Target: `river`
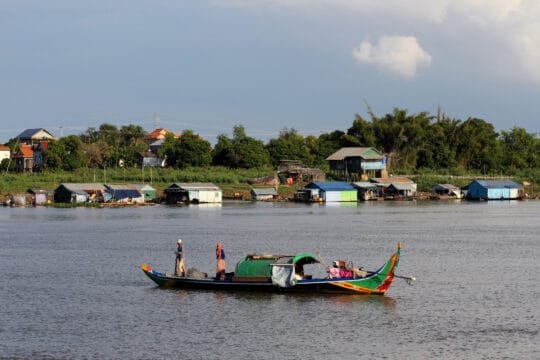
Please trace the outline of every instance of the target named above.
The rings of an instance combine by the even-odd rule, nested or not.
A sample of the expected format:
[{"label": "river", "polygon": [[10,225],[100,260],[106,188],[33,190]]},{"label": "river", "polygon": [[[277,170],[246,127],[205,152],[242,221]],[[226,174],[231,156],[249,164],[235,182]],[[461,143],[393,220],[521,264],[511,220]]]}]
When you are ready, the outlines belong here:
[{"label": "river", "polygon": [[[0,359],[302,359],[395,359],[443,358],[448,359],[540,359],[539,310],[540,201],[453,202],[426,202],[379,202],[344,205],[310,205],[286,203],[226,203],[220,206],[150,207],[106,209],[92,208],[0,208],[0,255],[2,272],[0,292]],[[187,266],[212,273],[215,265],[214,250],[217,241],[223,242],[229,271],[233,270],[235,262],[248,252],[275,253],[318,252],[327,262],[343,258],[372,270],[383,264],[402,240],[402,255],[397,274],[416,276],[412,286],[397,278],[385,296],[345,295],[297,295],[167,290],[157,288],[140,270],[140,263],[149,262],[156,270],[173,271],[175,243],[178,238],[183,238]]]}]

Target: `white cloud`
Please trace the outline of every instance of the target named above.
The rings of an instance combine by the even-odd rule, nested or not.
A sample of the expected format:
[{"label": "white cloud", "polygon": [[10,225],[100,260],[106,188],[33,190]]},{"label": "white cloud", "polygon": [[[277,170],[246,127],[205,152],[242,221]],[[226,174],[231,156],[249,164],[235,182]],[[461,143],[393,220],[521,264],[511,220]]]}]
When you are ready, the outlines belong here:
[{"label": "white cloud", "polygon": [[374,65],[384,71],[388,71],[399,75],[406,78],[411,78],[415,76],[419,67],[431,65],[431,56],[420,46],[416,37],[408,36],[384,36],[379,39],[378,44],[373,44],[365,39],[357,48],[353,49],[352,56],[360,63],[362,63]]},{"label": "white cloud", "polygon": [[[216,4],[227,6],[277,7],[287,10],[292,9],[328,16],[330,10],[336,10],[331,14],[337,14],[341,11],[354,14],[361,23],[375,22],[370,36],[378,36],[385,21],[391,18],[390,31],[395,34],[406,33],[420,29],[430,31],[421,34],[424,41],[443,46],[439,53],[444,54],[448,60],[454,58],[456,64],[468,58],[466,65],[471,71],[483,72],[491,77],[524,78],[540,81],[540,0],[386,0],[382,1],[362,0],[212,0]],[[359,62],[375,64],[384,69],[391,70],[404,76],[414,76],[419,66],[429,65],[432,59],[418,44],[415,40],[389,42],[382,39],[380,44],[376,45],[364,41],[353,53]],[[392,55],[397,51],[401,51],[405,55],[401,60]],[[381,46],[391,46],[400,50],[386,50]],[[459,52],[459,47],[469,50],[464,54]],[[494,55],[497,65],[492,67]],[[383,59],[394,57],[391,62]]]}]

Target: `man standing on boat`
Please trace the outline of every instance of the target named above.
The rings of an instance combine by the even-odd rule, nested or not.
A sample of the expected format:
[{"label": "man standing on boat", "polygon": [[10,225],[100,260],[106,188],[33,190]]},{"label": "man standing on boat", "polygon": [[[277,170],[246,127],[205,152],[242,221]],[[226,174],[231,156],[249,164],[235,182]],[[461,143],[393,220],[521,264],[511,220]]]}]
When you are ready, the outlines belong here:
[{"label": "man standing on boat", "polygon": [[185,276],[185,269],[183,253],[183,249],[182,240],[178,238],[177,245],[177,249],[175,253],[176,254],[175,271],[175,275],[178,276]]},{"label": "man standing on boat", "polygon": [[216,268],[216,278],[220,279],[224,277],[225,275],[226,270],[225,255],[223,248],[222,243],[218,242],[216,248],[216,259],[217,263]]}]

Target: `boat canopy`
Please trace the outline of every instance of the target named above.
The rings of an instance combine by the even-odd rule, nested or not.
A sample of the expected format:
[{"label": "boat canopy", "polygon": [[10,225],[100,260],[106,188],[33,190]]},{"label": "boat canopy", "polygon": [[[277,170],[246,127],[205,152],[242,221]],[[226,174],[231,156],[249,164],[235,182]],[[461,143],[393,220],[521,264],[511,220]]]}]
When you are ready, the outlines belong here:
[{"label": "boat canopy", "polygon": [[282,255],[260,254],[256,254],[248,255],[241,260],[236,265],[235,276],[242,277],[272,277],[272,264],[289,264],[298,266],[302,266],[306,264],[318,263],[318,260],[312,253],[306,252],[295,255]]},{"label": "boat canopy", "polygon": [[308,264],[319,263],[319,261],[316,256],[311,253],[307,252],[304,252],[293,257],[291,263],[294,264],[303,265]]}]

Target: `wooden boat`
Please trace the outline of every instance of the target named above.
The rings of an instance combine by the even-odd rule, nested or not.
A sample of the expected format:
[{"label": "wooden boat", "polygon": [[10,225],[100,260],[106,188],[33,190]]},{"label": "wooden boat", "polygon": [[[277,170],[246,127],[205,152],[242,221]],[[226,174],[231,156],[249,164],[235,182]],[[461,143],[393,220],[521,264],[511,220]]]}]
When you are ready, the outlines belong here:
[{"label": "wooden boat", "polygon": [[282,292],[329,293],[375,294],[382,295],[388,290],[395,277],[401,277],[393,274],[399,262],[401,244],[399,242],[397,250],[384,265],[375,271],[358,271],[358,269],[338,268],[339,273],[330,269],[329,276],[324,278],[314,278],[304,273],[304,265],[320,263],[320,259],[311,253],[303,253],[296,255],[248,255],[238,262],[234,273],[228,273],[224,278],[207,277],[200,273],[193,275],[188,270],[188,275],[184,277],[153,270],[149,264],[141,264],[142,271],[159,286],[164,288],[202,289],[228,291],[238,291],[242,290],[253,291]]}]

